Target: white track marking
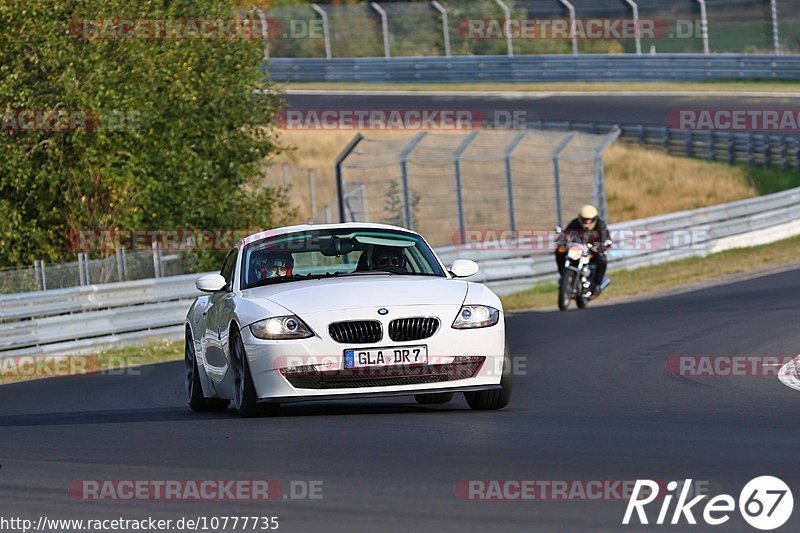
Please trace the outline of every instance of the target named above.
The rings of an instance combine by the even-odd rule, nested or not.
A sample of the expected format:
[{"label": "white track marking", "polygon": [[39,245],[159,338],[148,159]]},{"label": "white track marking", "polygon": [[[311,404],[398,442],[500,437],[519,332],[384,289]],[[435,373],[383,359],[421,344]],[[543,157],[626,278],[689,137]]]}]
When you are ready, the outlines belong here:
[{"label": "white track marking", "polygon": [[800,390],[800,379],[798,379],[798,369],[800,369],[800,354],[797,357],[783,365],[779,371],[779,375],[778,376],[781,382],[785,385],[796,390]]}]

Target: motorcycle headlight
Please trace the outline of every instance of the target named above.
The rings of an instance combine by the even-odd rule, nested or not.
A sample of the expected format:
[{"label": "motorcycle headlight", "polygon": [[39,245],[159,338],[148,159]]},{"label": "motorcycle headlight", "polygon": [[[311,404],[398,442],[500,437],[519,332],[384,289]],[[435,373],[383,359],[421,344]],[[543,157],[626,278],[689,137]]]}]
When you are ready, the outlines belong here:
[{"label": "motorcycle headlight", "polygon": [[271,317],[249,325],[252,334],[258,338],[268,340],[297,339],[312,337],[313,333],[298,317],[292,315],[288,316]]},{"label": "motorcycle headlight", "polygon": [[476,305],[466,305],[461,308],[452,326],[454,329],[467,329],[489,327],[497,324],[499,320],[499,310],[488,306]]},{"label": "motorcycle headlight", "polygon": [[582,247],[574,245],[569,247],[567,254],[568,258],[572,260],[578,260],[582,256],[583,252]]}]

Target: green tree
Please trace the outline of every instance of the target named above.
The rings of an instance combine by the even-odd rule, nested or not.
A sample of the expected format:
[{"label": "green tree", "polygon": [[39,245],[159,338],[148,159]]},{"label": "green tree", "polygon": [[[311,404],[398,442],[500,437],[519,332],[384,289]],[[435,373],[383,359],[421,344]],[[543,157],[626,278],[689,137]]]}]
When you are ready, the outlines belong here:
[{"label": "green tree", "polygon": [[[96,19],[193,19],[230,20],[243,14],[230,3],[217,0],[5,0],[0,5],[0,115],[4,123],[0,135],[0,265],[29,264],[35,258],[57,261],[75,258],[68,241],[72,231],[90,228],[135,229],[213,228],[218,229],[268,228],[289,218],[287,203],[277,191],[259,186],[261,163],[280,148],[274,143],[273,116],[282,104],[274,88],[262,80],[263,41],[233,37],[224,39],[191,38],[189,31],[161,39],[94,39],[84,30]],[[90,114],[89,124],[65,131],[47,127],[22,128],[17,120],[26,111]]]}]

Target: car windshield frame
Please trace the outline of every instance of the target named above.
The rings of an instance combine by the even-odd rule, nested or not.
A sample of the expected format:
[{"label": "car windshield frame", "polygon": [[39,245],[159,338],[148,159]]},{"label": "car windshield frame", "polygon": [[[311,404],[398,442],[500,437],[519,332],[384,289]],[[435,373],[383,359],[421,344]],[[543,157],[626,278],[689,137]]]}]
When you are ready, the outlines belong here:
[{"label": "car windshield frame", "polygon": [[[418,276],[448,278],[447,273],[434,251],[420,235],[395,229],[367,227],[353,227],[349,228],[316,228],[300,230],[267,237],[246,244],[241,248],[239,285],[241,291],[262,286],[308,280],[374,275],[393,276]],[[295,254],[314,254],[321,258],[332,258],[331,271],[314,272],[269,278],[249,279],[251,254],[270,248],[275,252]],[[418,272],[406,272],[378,269],[358,270],[361,254],[370,254],[375,246],[409,249],[405,264],[412,268],[416,267]],[[334,247],[323,251],[321,241],[317,247],[309,246],[316,241],[329,240]],[[392,246],[400,240],[411,244],[400,246]],[[342,270],[343,265],[353,265],[353,270]],[[336,264],[336,260],[347,256],[347,261]],[[309,268],[300,265],[299,269]]]}]

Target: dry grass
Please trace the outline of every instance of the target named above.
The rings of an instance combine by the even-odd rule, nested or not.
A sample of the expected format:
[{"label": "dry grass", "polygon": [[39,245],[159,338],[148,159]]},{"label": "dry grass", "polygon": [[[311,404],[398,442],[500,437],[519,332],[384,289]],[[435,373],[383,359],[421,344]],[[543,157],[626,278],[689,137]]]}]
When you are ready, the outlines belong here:
[{"label": "dry grass", "polygon": [[639,147],[619,143],[612,146],[605,154],[606,183],[609,218],[614,222],[635,219],[733,201],[759,195],[758,191],[749,178],[746,169],[725,164],[677,157]]},{"label": "dry grass", "polygon": [[[617,143],[608,150],[605,157],[607,196],[611,222],[627,220],[721,203],[755,196],[759,194],[748,177],[746,169],[723,164],[670,156],[663,153],[634,146]],[[310,198],[307,168],[316,171],[317,222],[325,221],[323,207],[330,204],[332,220],[336,220],[336,193],[333,162],[343,148],[355,135],[354,131],[307,130],[293,131],[280,132],[280,143],[293,148],[275,158],[266,173],[265,184],[281,188],[283,181],[282,164],[286,163],[290,166],[291,184],[290,195],[292,204],[298,207],[298,222],[305,221],[311,217]],[[410,132],[370,132],[369,136],[408,136]]]}]

